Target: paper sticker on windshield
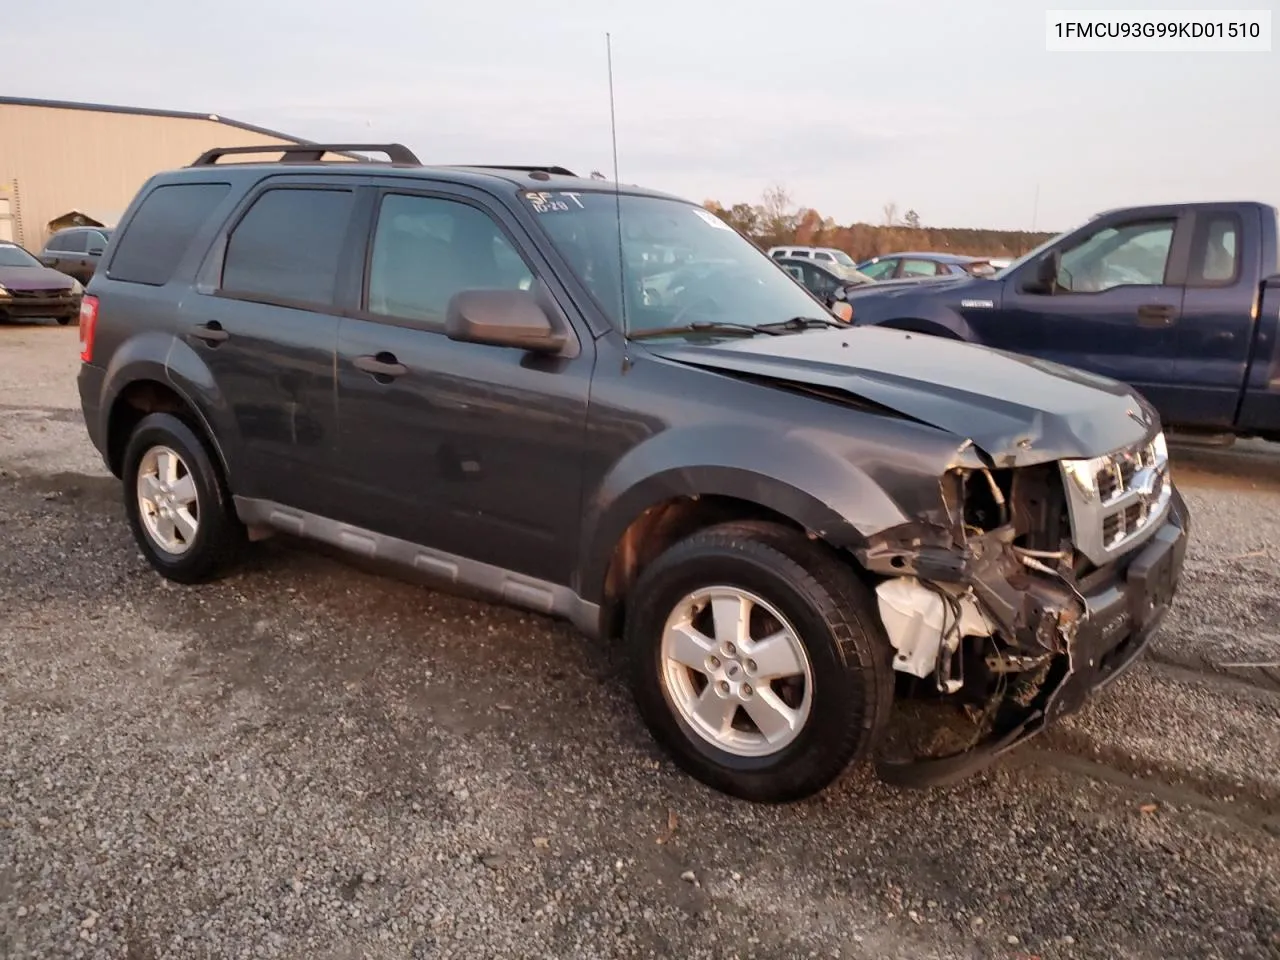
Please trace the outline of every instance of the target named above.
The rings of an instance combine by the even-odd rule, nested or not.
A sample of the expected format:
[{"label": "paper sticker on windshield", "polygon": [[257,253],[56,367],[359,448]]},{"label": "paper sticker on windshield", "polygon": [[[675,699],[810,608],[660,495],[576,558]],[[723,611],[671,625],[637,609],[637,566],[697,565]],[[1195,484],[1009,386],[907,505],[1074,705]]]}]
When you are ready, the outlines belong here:
[{"label": "paper sticker on windshield", "polygon": [[557,192],[543,192],[531,191],[524,194],[535,212],[539,213],[560,212],[581,209],[585,209],[585,205],[581,202],[579,193],[563,191]]},{"label": "paper sticker on windshield", "polygon": [[708,224],[719,229],[730,230],[733,229],[717,216],[703,209],[697,208],[693,208],[694,213]]}]

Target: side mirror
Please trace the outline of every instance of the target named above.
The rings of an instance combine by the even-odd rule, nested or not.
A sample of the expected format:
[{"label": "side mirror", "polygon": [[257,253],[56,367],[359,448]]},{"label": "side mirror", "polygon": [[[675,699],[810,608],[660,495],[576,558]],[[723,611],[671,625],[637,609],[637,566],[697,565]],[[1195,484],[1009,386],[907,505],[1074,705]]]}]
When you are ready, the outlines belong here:
[{"label": "side mirror", "polygon": [[563,349],[567,341],[566,333],[556,328],[534,292],[522,290],[466,290],[455,294],[448,303],[446,310],[445,333],[451,340],[510,347],[541,353],[556,353]]},{"label": "side mirror", "polygon": [[1051,295],[1058,289],[1058,279],[1061,268],[1061,252],[1054,250],[1047,253],[1036,262],[1034,275],[1024,287],[1027,292]]}]

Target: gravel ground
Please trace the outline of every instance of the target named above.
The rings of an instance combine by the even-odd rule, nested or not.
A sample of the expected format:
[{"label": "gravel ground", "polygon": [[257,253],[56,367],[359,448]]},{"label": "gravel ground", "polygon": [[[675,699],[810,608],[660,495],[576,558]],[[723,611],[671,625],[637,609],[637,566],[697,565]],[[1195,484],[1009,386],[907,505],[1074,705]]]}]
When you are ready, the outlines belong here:
[{"label": "gravel ground", "polygon": [[1254,664],[1278,660],[1280,457],[1263,447],[1226,452],[1178,450],[1176,472],[1194,512],[1195,538],[1180,599],[1153,654],[1077,716],[984,774],[948,791],[897,792],[858,770],[817,800],[780,808],[748,805],[705,790],[667,763],[636,719],[614,655],[555,621],[431,590],[280,541],[264,542],[246,567],[216,586],[169,586],[146,568],[124,525],[117,482],[106,474],[82,431],[74,385],[75,328],[0,327],[0,957],[253,958],[603,957],[1066,958],[1280,958],[1280,673]]}]

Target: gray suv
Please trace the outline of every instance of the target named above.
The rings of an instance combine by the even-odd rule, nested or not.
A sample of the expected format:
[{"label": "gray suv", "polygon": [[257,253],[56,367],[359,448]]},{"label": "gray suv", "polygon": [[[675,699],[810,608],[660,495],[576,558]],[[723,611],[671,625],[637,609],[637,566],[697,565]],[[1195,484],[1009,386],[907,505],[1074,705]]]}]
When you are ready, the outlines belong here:
[{"label": "gray suv", "polygon": [[[900,331],[849,328],[742,236],[699,206],[655,192],[579,178],[560,167],[424,166],[402,145],[281,147],[283,162],[242,161],[261,147],[212,150],[189,167],[153,176],[130,205],[83,302],[79,386],[88,433],[123,486],[127,519],[148,562],[171,581],[194,583],[226,570],[249,541],[282,531],[397,563],[443,583],[479,588],[498,600],[569,620],[591,636],[625,644],[638,710],[680,767],[713,787],[753,801],[789,801],[819,792],[855,759],[874,761],[882,777],[901,784],[941,784],[973,772],[1086,699],[1136,658],[1170,606],[1187,546],[1187,512],[1171,480],[1159,418],[1130,387],[1038,360]],[[377,151],[390,161],[322,162],[323,151]]]}]

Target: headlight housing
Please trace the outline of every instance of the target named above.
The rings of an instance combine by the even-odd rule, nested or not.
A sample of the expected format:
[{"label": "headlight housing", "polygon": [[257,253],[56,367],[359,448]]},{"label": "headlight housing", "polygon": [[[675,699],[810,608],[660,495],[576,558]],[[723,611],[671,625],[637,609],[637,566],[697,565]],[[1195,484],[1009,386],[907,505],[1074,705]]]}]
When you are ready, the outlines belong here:
[{"label": "headlight housing", "polygon": [[77,280],[73,278],[73,282],[70,289],[73,296],[79,296],[83,294],[84,288],[82,284]]},{"label": "headlight housing", "polygon": [[5,297],[9,296],[9,292],[7,288],[2,284],[0,284],[0,297]]}]

